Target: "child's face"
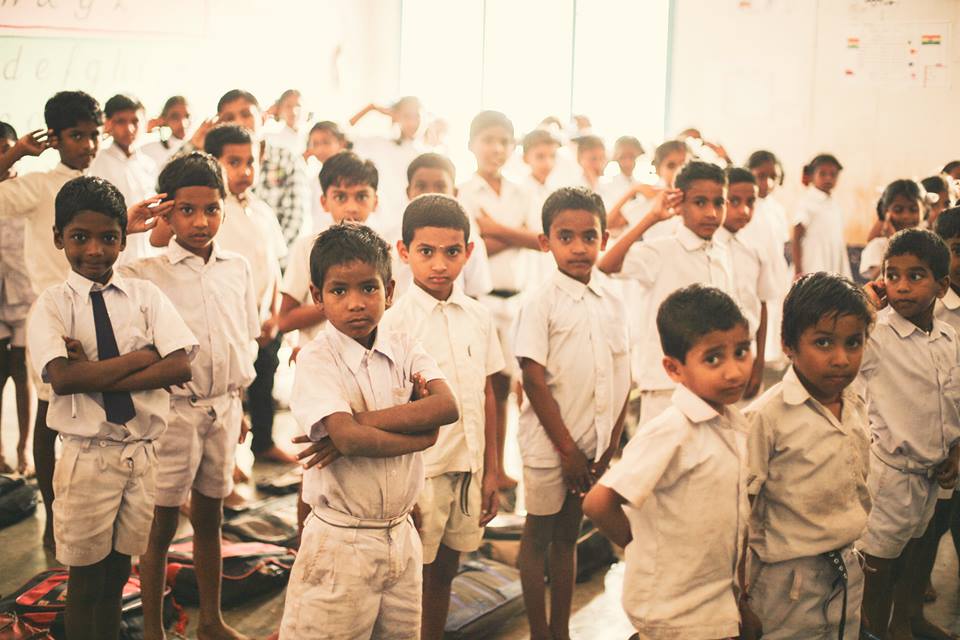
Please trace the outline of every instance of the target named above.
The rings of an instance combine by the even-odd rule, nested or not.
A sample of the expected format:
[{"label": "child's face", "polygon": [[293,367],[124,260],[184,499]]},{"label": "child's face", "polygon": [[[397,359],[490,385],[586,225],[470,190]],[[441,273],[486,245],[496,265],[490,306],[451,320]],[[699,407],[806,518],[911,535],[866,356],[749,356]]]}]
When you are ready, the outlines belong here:
[{"label": "child's face", "polygon": [[956,236],[951,238],[943,238],[950,251],[951,260],[950,267],[950,276],[951,285],[955,290],[960,289],[960,236]]},{"label": "child's face", "polygon": [[326,211],[330,213],[335,223],[339,223],[346,220],[363,224],[377,207],[378,199],[376,192],[369,184],[364,183],[347,185],[342,180],[339,184],[331,185],[321,197],[321,204]]},{"label": "child's face", "polygon": [[597,147],[578,152],[578,161],[584,171],[598,175],[602,175],[606,166],[608,161],[605,149],[602,147]]},{"label": "child's face", "polygon": [[725,405],[734,404],[741,399],[753,368],[753,355],[751,351],[751,338],[746,324],[739,324],[726,331],[715,330],[701,337],[689,350],[684,361],[665,355],[663,365],[672,380],[683,385],[706,402],[719,413],[723,413]]},{"label": "child's face", "polygon": [[169,224],[178,243],[187,250],[205,259],[209,257],[214,237],[218,231],[223,219],[222,201],[218,189],[201,186],[191,186],[178,189],[174,195],[174,207],[165,217],[165,221]]},{"label": "child's face", "polygon": [[523,157],[524,162],[529,166],[533,176],[542,182],[548,177],[553,170],[556,163],[557,145],[552,143],[547,144],[539,144],[528,150]]},{"label": "child's face", "polygon": [[687,155],[685,150],[679,150],[667,155],[657,168],[657,174],[667,186],[672,187],[674,184],[675,177],[680,167],[685,164]]},{"label": "child's face", "polygon": [[261,119],[260,112],[257,106],[243,98],[239,98],[223,105],[221,110],[218,114],[220,123],[226,123],[237,124],[246,128],[255,133],[259,132]]},{"label": "child's face", "polygon": [[112,136],[115,144],[122,150],[128,153],[137,138],[139,130],[141,118],[141,112],[134,110],[123,110],[115,113],[105,122],[105,132]]},{"label": "child's face", "polygon": [[310,134],[307,147],[308,154],[313,156],[322,163],[326,161],[330,157],[344,150],[344,146],[336,136],[325,130],[318,130]]},{"label": "child's face", "polygon": [[621,173],[631,177],[636,167],[636,162],[640,152],[635,147],[628,145],[624,145],[615,149],[614,158],[618,164]]},{"label": "child's face", "polygon": [[884,280],[887,302],[898,314],[925,330],[931,325],[934,301],[944,296],[949,285],[949,276],[938,280],[934,276],[926,262],[911,254],[904,254],[888,258],[884,265]]},{"label": "child's face", "polygon": [[385,285],[380,275],[374,266],[358,259],[350,262],[331,266],[325,274],[322,290],[318,290],[311,283],[310,290],[315,303],[324,313],[327,320],[340,332],[352,338],[367,348],[372,346],[375,331],[382,316],[391,303],[394,284],[392,280]]},{"label": "child's face", "polygon": [[599,218],[590,211],[573,209],[561,211],[554,218],[549,229],[549,235],[540,234],[539,239],[541,249],[552,254],[560,271],[566,275],[586,284],[590,281],[591,273],[600,251],[605,248],[608,234],[602,231]]},{"label": "child's face", "polygon": [[406,246],[402,240],[397,243],[398,252],[402,260],[410,266],[415,283],[422,289],[439,300],[447,300],[451,294],[454,282],[462,270],[473,249],[473,243],[465,243],[463,230],[441,227],[421,227],[415,231],[410,246]]},{"label": "child's face", "polygon": [[455,196],[455,187],[452,179],[449,173],[443,169],[431,167],[421,167],[415,171],[407,188],[407,196],[411,200],[421,195],[428,194],[439,194]]},{"label": "child's face", "polygon": [[476,158],[479,173],[498,173],[506,162],[514,147],[514,141],[508,130],[501,126],[492,126],[478,132],[470,143],[470,148]]},{"label": "child's face", "polygon": [[705,240],[710,240],[724,220],[726,203],[725,187],[721,184],[710,180],[694,180],[684,194],[683,200],[679,206],[684,224],[699,237]]},{"label": "child's face", "polygon": [[867,335],[867,326],[862,318],[852,315],[834,315],[823,315],[815,325],[805,328],[798,338],[795,348],[783,344],[784,352],[789,356],[800,379],[812,396],[822,403],[836,402],[842,391],[858,376]]},{"label": "child's face", "polygon": [[254,154],[252,144],[228,144],[223,146],[223,154],[218,160],[226,172],[229,192],[235,195],[239,196],[247,192],[255,182],[258,169],[258,163],[257,158]]},{"label": "child's face", "polygon": [[736,233],[751,221],[758,192],[758,186],[747,182],[731,184],[727,190],[727,202],[726,215],[723,223],[725,228],[732,233]]},{"label": "child's face", "polygon": [[164,124],[171,129],[173,135],[177,138],[182,140],[186,138],[186,130],[189,126],[190,122],[190,117],[188,105],[184,104],[174,104],[167,112],[164,118]]},{"label": "child's face", "polygon": [[280,104],[278,109],[278,113],[281,119],[289,127],[295,129],[299,123],[301,111],[301,100],[299,95],[295,94],[291,94],[284,99]]},{"label": "child's face", "polygon": [[837,166],[831,163],[824,163],[817,166],[812,175],[811,182],[818,190],[828,194],[834,189],[838,180],[839,170]]},{"label": "child's face", "polygon": [[51,136],[51,146],[58,150],[62,163],[75,170],[83,170],[88,168],[98,151],[100,135],[100,127],[92,121],[86,121],[60,131],[59,135]]},{"label": "child's face", "polygon": [[120,253],[125,247],[125,239],[118,220],[99,212],[85,210],[80,212],[62,229],[54,229],[54,245],[63,251],[73,271],[90,280],[104,284],[112,278],[112,268]]},{"label": "child's face", "polygon": [[921,204],[919,200],[913,200],[901,195],[897,195],[893,200],[885,213],[886,217],[896,231],[915,227],[920,224],[921,208]]},{"label": "child's face", "polygon": [[773,162],[768,162],[759,165],[751,170],[757,181],[758,191],[759,198],[765,198],[776,188],[778,179],[777,169]]},{"label": "child's face", "polygon": [[421,112],[419,104],[414,102],[405,102],[394,111],[393,119],[399,126],[401,137],[405,139],[412,139],[416,136],[421,124]]}]

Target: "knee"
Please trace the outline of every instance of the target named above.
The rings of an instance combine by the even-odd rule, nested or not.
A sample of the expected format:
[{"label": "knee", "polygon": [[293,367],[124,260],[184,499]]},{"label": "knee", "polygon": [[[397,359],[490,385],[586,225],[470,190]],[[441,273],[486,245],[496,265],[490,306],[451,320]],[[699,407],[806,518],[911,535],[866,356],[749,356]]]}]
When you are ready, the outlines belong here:
[{"label": "knee", "polygon": [[209,498],[197,498],[196,492],[191,502],[190,519],[196,535],[215,535],[219,537],[223,519],[222,512],[222,506],[219,500],[212,500]]}]

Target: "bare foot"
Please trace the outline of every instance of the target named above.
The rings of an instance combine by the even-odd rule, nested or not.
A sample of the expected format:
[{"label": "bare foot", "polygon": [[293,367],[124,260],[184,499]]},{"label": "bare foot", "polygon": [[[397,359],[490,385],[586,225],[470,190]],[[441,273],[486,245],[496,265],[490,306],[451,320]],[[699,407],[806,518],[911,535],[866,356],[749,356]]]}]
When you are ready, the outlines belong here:
[{"label": "bare foot", "polygon": [[498,490],[502,491],[507,490],[515,489],[518,485],[518,481],[507,475],[501,472],[498,479]]},{"label": "bare foot", "polygon": [[911,620],[911,629],[914,636],[931,640],[957,640],[958,636],[937,625],[920,615]]},{"label": "bare foot", "polygon": [[197,627],[197,636],[198,640],[253,640],[250,637],[240,633],[222,621],[218,624]]},{"label": "bare foot", "polygon": [[17,454],[17,472],[26,477],[31,477],[36,474],[30,466],[28,457],[25,448],[18,447]]},{"label": "bare foot", "polygon": [[256,459],[256,460],[284,464],[296,464],[297,462],[296,458],[291,454],[274,445],[268,449],[254,454]]},{"label": "bare foot", "polygon": [[245,483],[249,481],[249,477],[239,466],[235,464],[233,472],[233,479],[234,483]]},{"label": "bare foot", "polygon": [[4,460],[0,452],[0,474],[10,474],[14,473],[14,469]]}]

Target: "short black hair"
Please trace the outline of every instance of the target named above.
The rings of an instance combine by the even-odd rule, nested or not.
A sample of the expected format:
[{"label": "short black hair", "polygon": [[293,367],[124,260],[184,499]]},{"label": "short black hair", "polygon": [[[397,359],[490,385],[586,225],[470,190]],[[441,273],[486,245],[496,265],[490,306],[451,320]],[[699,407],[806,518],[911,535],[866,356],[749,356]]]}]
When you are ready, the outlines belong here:
[{"label": "short black hair", "polygon": [[204,141],[204,151],[218,159],[222,157],[226,145],[237,144],[253,144],[253,138],[252,134],[248,129],[236,124],[224,124],[216,127],[207,134]]},{"label": "short black hair", "polygon": [[756,178],[750,170],[739,167],[729,167],[726,172],[727,182],[728,186],[730,185],[742,183],[749,183],[755,185],[757,184]]},{"label": "short black hair", "polygon": [[673,291],[661,304],[657,313],[656,322],[663,353],[685,363],[686,356],[699,339],[714,331],[728,331],[739,325],[748,326],[747,321],[737,304],[728,294],[717,288],[696,284]]},{"label": "short black hair", "polygon": [[843,167],[837,158],[831,154],[822,153],[815,156],[808,165],[811,176],[820,166],[828,164],[834,165],[838,171],[842,171]]},{"label": "short black hair", "polygon": [[107,100],[104,106],[104,116],[109,119],[119,112],[124,111],[140,111],[144,109],[144,106],[140,100],[132,95],[124,94],[116,94]]},{"label": "short black hair", "polygon": [[677,189],[685,192],[691,185],[695,181],[702,180],[706,180],[714,182],[724,186],[727,184],[726,176],[723,169],[714,164],[697,160],[693,160],[684,165],[675,178],[675,185]]},{"label": "short black hair", "polygon": [[182,188],[195,186],[212,188],[217,190],[223,199],[226,195],[222,170],[215,157],[207,153],[196,151],[187,154],[177,155],[166,164],[158,176],[157,193],[167,193],[165,200],[174,200],[177,190]]},{"label": "short black hair", "polygon": [[511,139],[514,137],[514,128],[512,123],[506,115],[498,111],[486,110],[477,114],[471,122],[469,134],[469,140],[472,141],[484,130],[497,126],[503,127],[508,133]]},{"label": "short black hair", "polygon": [[913,180],[907,179],[898,179],[887,185],[879,200],[877,209],[878,215],[881,220],[885,220],[887,211],[898,196],[902,196],[911,201],[920,201],[923,206],[926,194],[920,185]]},{"label": "short black hair", "polygon": [[947,192],[949,197],[949,188],[946,182],[942,176],[938,175],[925,178],[919,182],[927,193],[940,194]]},{"label": "short black hair", "polygon": [[97,100],[83,91],[62,91],[57,93],[46,102],[44,110],[44,117],[47,128],[57,135],[65,129],[77,126],[80,122],[91,122],[99,126],[103,124],[103,114]]},{"label": "short black hair", "polygon": [[560,142],[556,139],[552,133],[545,129],[539,128],[531,131],[524,136],[522,140],[522,150],[525,155],[527,153],[537,146],[548,145],[559,146]]},{"label": "short black hair", "polygon": [[935,223],[935,232],[944,240],[952,239],[960,237],[960,207],[955,207],[942,211]]},{"label": "short black hair", "polygon": [[573,139],[577,146],[577,153],[578,155],[584,152],[596,149],[605,149],[603,139],[598,136],[592,135],[584,135]]},{"label": "short black hair", "polygon": [[350,141],[337,123],[332,121],[320,121],[314,124],[309,131],[308,138],[315,132],[327,132],[339,141],[347,150],[352,149],[353,143]]},{"label": "short black hair", "polygon": [[16,141],[18,138],[16,131],[13,126],[6,122],[0,121],[0,139],[4,139]]},{"label": "short black hair", "polygon": [[113,184],[99,177],[81,176],[67,182],[62,186],[55,199],[55,228],[61,232],[81,211],[91,211],[103,214],[117,221],[120,228],[122,237],[126,238],[127,216],[127,208],[123,195]]},{"label": "short black hair", "polygon": [[951,161],[946,164],[942,169],[942,173],[949,174],[958,168],[960,168],[960,160],[954,160],[956,161]]},{"label": "short black hair", "polygon": [[655,150],[652,163],[655,168],[658,168],[665,160],[668,156],[681,151],[686,154],[688,150],[686,145],[684,142],[677,140],[668,140],[659,145]]},{"label": "short black hair", "polygon": [[259,109],[259,102],[253,94],[247,91],[239,89],[232,89],[222,95],[217,104],[217,113],[221,112],[225,105],[241,99],[251,103]]},{"label": "short black hair", "polygon": [[432,153],[424,153],[418,156],[408,165],[407,172],[407,184],[411,184],[415,174],[419,169],[424,168],[438,169],[447,173],[450,177],[452,185],[456,183],[456,170],[451,160],[442,154]]},{"label": "short black hair", "polygon": [[166,117],[170,110],[177,106],[181,105],[186,106],[188,103],[185,97],[181,95],[175,95],[168,98],[165,102],[161,112],[161,117]]},{"label": "short black hair", "polygon": [[782,185],[784,180],[785,173],[781,162],[773,152],[766,150],[757,150],[750,154],[747,161],[747,167],[751,170],[755,169],[764,164],[771,163],[774,165],[777,176],[778,184]]},{"label": "short black hair", "polygon": [[836,318],[849,315],[860,318],[869,331],[874,316],[872,306],[863,290],[850,280],[837,274],[822,272],[804,274],[794,282],[783,303],[781,338],[783,345],[793,349],[797,348],[800,337],[805,330],[816,325],[823,317]]},{"label": "short black hair", "polygon": [[356,153],[349,151],[342,151],[327,159],[323,164],[319,176],[322,191],[324,195],[331,186],[345,186],[366,185],[377,191],[379,175],[376,165],[369,159],[363,160]]},{"label": "short black hair", "polygon": [[556,190],[548,196],[543,205],[541,218],[544,235],[549,235],[551,224],[560,212],[570,210],[582,210],[590,212],[599,219],[602,232],[606,230],[606,212],[602,198],[590,189],[582,187],[565,187]]},{"label": "short black hair", "polygon": [[890,258],[902,255],[913,255],[927,265],[936,280],[949,276],[950,258],[950,252],[944,240],[936,234],[926,229],[911,228],[902,230],[892,236],[885,252],[883,260],[885,269],[886,263]]},{"label": "short black hair", "polygon": [[405,209],[402,220],[402,241],[408,248],[413,241],[416,230],[425,227],[436,227],[453,229],[462,231],[465,245],[469,241],[470,233],[470,222],[463,208],[456,199],[446,195],[438,194],[423,194],[412,200]]},{"label": "short black hair", "polygon": [[614,148],[626,146],[633,147],[640,156],[646,152],[640,141],[635,136],[621,136],[614,142]]},{"label": "short black hair", "polygon": [[316,237],[310,255],[310,264],[311,282],[317,289],[322,291],[325,275],[331,267],[359,261],[374,267],[385,285],[391,280],[391,260],[389,244],[367,226],[347,221],[330,226]]}]

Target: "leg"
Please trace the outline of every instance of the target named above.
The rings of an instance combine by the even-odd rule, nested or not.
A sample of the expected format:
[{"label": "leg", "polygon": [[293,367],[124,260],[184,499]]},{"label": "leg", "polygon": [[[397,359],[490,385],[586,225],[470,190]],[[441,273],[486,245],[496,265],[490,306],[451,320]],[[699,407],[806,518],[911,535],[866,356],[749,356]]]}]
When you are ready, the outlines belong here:
[{"label": "leg", "polygon": [[[8,349],[10,339],[0,339],[0,415],[2,415],[2,400],[3,390],[6,384],[7,379],[11,373],[10,368],[10,353]],[[13,473],[13,468],[8,465],[4,459],[3,455],[2,442],[0,442],[0,473]]]},{"label": "leg", "polygon": [[25,347],[10,347],[10,377],[14,380],[19,432],[19,438],[17,448],[17,464],[19,473],[26,473],[28,465],[26,454],[26,446],[29,435],[30,401],[30,391],[25,359]]},{"label": "leg", "polygon": [[44,504],[46,515],[46,522],[43,537],[43,543],[45,547],[52,550],[55,545],[53,535],[53,504],[54,500],[53,481],[54,470],[56,464],[55,447],[57,432],[49,428],[46,423],[46,417],[48,402],[38,399],[34,427],[33,454],[38,484]]},{"label": "leg", "polygon": [[275,375],[279,365],[278,352],[281,342],[279,335],[274,341],[259,349],[254,365],[256,376],[248,389],[248,401],[251,424],[251,447],[257,459],[266,459],[283,463],[296,462],[291,455],[281,450],[273,441],[272,434],[274,416],[273,391]]},{"label": "leg", "polygon": [[576,545],[579,534],[582,517],[582,500],[578,496],[568,495],[560,512],[556,517],[550,551],[550,629],[554,640],[569,640],[569,623],[576,572]]},{"label": "leg", "polygon": [[65,623],[66,635],[72,640],[95,640],[102,637],[97,631],[97,615],[98,607],[105,591],[107,558],[92,565],[78,567],[74,566],[69,568],[68,587],[65,611]]},{"label": "leg", "polygon": [[106,567],[103,592],[97,607],[97,627],[100,638],[115,640],[119,635],[122,612],[122,595],[123,589],[129,579],[131,570],[131,557],[113,550],[106,560]]},{"label": "leg", "polygon": [[448,547],[441,543],[434,562],[423,566],[423,601],[421,635],[421,640],[442,640],[443,633],[449,609],[451,588],[452,582],[457,573],[459,567],[460,553]]},{"label": "leg", "polygon": [[154,519],[151,527],[148,551],[140,557],[139,570],[141,581],[144,618],[144,640],[155,640],[165,638],[162,607],[168,549],[175,535],[179,518],[179,508],[156,506],[154,512]]},{"label": "leg", "polygon": [[885,639],[889,622],[893,598],[893,576],[896,559],[887,559],[865,554],[865,577],[862,614],[862,626],[878,637]]},{"label": "leg", "polygon": [[502,462],[504,458],[508,412],[507,407],[511,386],[511,378],[499,372],[492,377],[494,395],[496,400],[498,458],[501,462],[500,469],[499,490],[514,489],[518,484],[516,480],[508,476],[504,470]]},{"label": "leg", "polygon": [[539,516],[527,514],[520,544],[520,550],[518,559],[523,595],[530,631],[530,640],[547,640],[552,637],[547,621],[545,583],[545,557],[553,537],[556,514],[551,516]]},{"label": "leg", "polygon": [[949,519],[950,521],[950,530],[953,542],[958,558],[960,558],[960,490],[955,490],[950,500],[951,506]]}]

